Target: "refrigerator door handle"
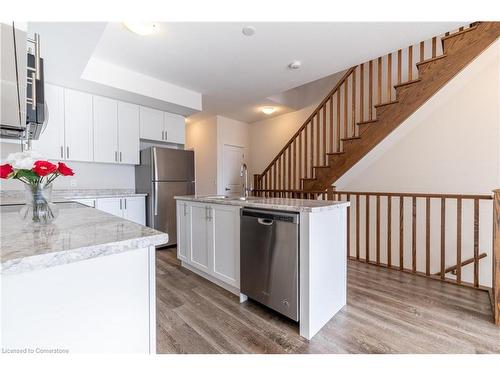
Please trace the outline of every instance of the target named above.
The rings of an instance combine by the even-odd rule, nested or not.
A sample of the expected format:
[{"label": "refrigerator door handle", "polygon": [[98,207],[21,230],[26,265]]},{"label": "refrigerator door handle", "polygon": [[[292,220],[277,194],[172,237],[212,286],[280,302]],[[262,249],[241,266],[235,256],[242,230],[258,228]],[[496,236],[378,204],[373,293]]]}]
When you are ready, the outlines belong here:
[{"label": "refrigerator door handle", "polygon": [[[158,171],[157,154],[156,149],[154,146],[152,149],[152,162],[154,170],[153,171],[154,178],[152,178],[156,181],[158,180]],[[156,190],[157,186],[155,182],[155,188]]]},{"label": "refrigerator door handle", "polygon": [[154,216],[157,216],[158,214],[158,182],[155,181],[154,184],[153,198],[154,200]]}]

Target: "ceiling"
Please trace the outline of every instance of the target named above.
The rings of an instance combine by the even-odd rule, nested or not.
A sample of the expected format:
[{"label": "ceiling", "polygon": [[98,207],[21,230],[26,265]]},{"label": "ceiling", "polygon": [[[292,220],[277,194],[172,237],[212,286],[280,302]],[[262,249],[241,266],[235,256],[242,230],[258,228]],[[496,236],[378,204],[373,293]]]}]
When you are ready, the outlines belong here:
[{"label": "ceiling", "polygon": [[[467,22],[355,23],[308,23],[212,23],[158,23],[158,30],[154,35],[142,36],[131,33],[120,23],[97,24],[93,23],[77,23],[73,25],[78,31],[78,39],[93,46],[91,55],[83,54],[59,53],[58,62],[85,67],[86,61],[76,63],[73,59],[98,59],[202,94],[203,112],[222,115],[239,120],[249,122],[260,120],[263,116],[257,109],[262,106],[276,103],[272,98],[283,92],[341,71],[351,66],[456,28]],[[48,23],[44,25],[46,35],[41,31],[41,38],[61,38],[58,23]],[[251,25],[256,29],[255,35],[248,37],[241,34],[242,26]],[[286,67],[292,60],[300,60],[303,66],[298,70],[291,70]],[[92,40],[86,40],[86,26],[94,32],[89,34]],[[70,35],[71,24],[65,23],[66,30]],[[96,39],[95,32],[98,28],[102,30]],[[291,109],[283,106],[283,112]]]}]

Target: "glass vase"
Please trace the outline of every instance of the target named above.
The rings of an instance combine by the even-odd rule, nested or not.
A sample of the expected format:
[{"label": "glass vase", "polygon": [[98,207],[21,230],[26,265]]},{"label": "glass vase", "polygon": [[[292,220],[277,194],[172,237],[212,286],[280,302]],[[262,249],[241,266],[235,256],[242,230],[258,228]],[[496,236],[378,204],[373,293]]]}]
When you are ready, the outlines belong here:
[{"label": "glass vase", "polygon": [[25,184],[25,195],[26,201],[25,205],[21,208],[20,213],[21,217],[25,222],[40,225],[45,225],[50,223],[58,216],[58,209],[56,205],[52,203],[52,184],[47,185],[43,184],[39,184],[33,185],[29,184]]}]

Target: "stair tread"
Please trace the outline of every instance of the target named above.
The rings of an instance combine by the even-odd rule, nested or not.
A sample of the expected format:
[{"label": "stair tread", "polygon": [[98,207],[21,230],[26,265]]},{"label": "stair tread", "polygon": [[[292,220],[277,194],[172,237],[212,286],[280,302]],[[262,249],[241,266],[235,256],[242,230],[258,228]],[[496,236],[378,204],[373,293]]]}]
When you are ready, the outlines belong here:
[{"label": "stair tread", "polygon": [[476,29],[477,29],[477,25],[475,25],[461,31],[458,31],[454,33],[450,34],[447,36],[442,37],[441,40],[443,41],[450,38],[472,31]]},{"label": "stair tread", "polygon": [[417,67],[421,65],[429,63],[446,57],[448,55],[444,54],[441,54],[443,55],[436,56],[436,57],[421,61],[422,62],[417,62],[416,65]]},{"label": "stair tread", "polygon": [[398,88],[401,87],[415,83],[420,82],[421,80],[421,78],[417,78],[406,82],[394,85],[394,88]]},{"label": "stair tread", "polygon": [[361,121],[356,124],[358,125],[363,125],[373,123],[378,121],[377,119],[373,119],[371,120]]},{"label": "stair tread", "polygon": [[360,136],[357,136],[353,137],[348,137],[340,139],[343,141],[348,141],[352,140],[361,139],[361,137]]},{"label": "stair tread", "polygon": [[382,107],[389,105],[395,104],[398,103],[398,100],[395,100],[391,101],[378,104],[373,107],[377,108]]},{"label": "stair tread", "polygon": [[346,152],[343,151],[339,152],[327,153],[327,155],[340,155],[345,153]]},{"label": "stair tread", "polygon": [[325,166],[313,166],[313,168],[329,168],[331,167],[327,165]]}]

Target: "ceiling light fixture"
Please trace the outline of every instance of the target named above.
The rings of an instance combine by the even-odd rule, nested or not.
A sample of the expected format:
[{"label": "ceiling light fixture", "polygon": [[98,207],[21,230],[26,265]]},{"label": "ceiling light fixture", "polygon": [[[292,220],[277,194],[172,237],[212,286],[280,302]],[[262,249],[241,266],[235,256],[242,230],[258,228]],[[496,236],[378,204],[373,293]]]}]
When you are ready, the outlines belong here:
[{"label": "ceiling light fixture", "polygon": [[301,65],[301,61],[297,60],[294,61],[289,64],[288,63],[288,68],[292,70],[296,70],[300,69]]},{"label": "ceiling light fixture", "polygon": [[273,114],[276,110],[276,108],[272,107],[263,107],[261,110],[264,114],[269,115]]},{"label": "ceiling light fixture", "polygon": [[157,31],[158,27],[156,23],[150,22],[123,22],[123,25],[130,31],[134,33],[142,36],[149,35]]},{"label": "ceiling light fixture", "polygon": [[255,27],[251,26],[246,26],[242,28],[242,33],[246,36],[250,36],[254,35],[256,31]]}]

